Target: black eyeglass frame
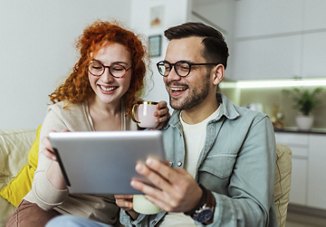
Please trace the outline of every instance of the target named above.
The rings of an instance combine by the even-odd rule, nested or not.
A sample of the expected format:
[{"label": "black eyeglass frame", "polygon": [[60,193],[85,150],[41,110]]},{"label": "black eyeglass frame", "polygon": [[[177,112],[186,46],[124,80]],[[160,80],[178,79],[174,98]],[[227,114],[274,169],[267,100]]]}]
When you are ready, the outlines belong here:
[{"label": "black eyeglass frame", "polygon": [[[93,76],[100,77],[104,74],[106,68],[108,68],[110,75],[115,78],[122,78],[126,75],[127,71],[131,68],[131,66],[127,68],[127,67],[122,64],[118,63],[113,63],[112,65],[108,66],[104,65],[101,61],[94,59],[90,61],[87,68],[89,73],[93,75]],[[90,69],[90,65],[91,66],[93,62],[95,62],[102,66],[103,68],[103,70],[101,74],[97,75],[92,73]],[[122,67],[125,71],[123,75],[119,77],[115,76],[111,71],[112,66],[115,66],[113,65],[118,65]]]},{"label": "black eyeglass frame", "polygon": [[[163,77],[167,77],[173,68],[178,76],[183,77],[187,77],[190,73],[192,69],[192,66],[212,66],[220,64],[221,63],[194,63],[187,61],[183,60],[175,62],[176,63],[171,63],[165,60],[157,62],[156,66],[157,66],[158,71]],[[177,68],[174,66],[178,65],[177,66],[181,64],[186,64],[189,66],[188,73],[185,75],[180,75]],[[165,64],[169,65],[170,70],[169,71],[167,74],[164,74],[161,69],[160,66],[164,66]]]}]

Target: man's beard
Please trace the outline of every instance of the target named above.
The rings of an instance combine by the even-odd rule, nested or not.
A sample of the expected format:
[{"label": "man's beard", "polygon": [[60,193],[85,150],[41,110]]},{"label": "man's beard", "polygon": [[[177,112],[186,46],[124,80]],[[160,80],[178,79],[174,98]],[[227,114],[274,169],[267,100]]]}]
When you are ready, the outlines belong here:
[{"label": "man's beard", "polygon": [[[203,80],[203,84],[200,85],[203,85],[199,88],[196,87],[191,90],[189,95],[181,100],[173,100],[170,95],[170,104],[173,109],[178,110],[185,110],[190,109],[201,103],[208,95],[209,91],[209,79],[210,75],[208,74]],[[190,89],[189,85],[188,87],[188,91]]]}]

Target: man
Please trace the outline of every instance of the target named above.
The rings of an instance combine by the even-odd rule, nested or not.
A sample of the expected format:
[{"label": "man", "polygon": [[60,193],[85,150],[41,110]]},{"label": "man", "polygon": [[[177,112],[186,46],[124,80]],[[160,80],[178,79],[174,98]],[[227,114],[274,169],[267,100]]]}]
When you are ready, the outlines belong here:
[{"label": "man", "polygon": [[194,226],[196,222],[218,226],[277,226],[273,203],[273,196],[275,152],[275,142],[272,124],[266,115],[233,105],[226,97],[216,93],[219,83],[223,80],[228,56],[228,48],[221,33],[210,27],[200,23],[186,23],[166,30],[165,35],[169,41],[166,53],[165,60],[157,63],[158,70],[163,77],[170,100],[170,104],[175,110],[164,130],[164,144],[168,160],[171,166],[151,158],[144,163],[137,164],[136,171],[150,180],[154,186],[150,186],[134,179],[131,183],[133,187],[146,194],[147,198],[166,211],[156,215],[146,216],[141,214],[134,220],[122,209],[120,221],[127,225],[131,223],[141,226],[154,226],[158,222],[162,226]]},{"label": "man", "polygon": [[[170,99],[170,104],[175,110],[163,131],[164,146],[169,164],[152,158],[147,159],[145,163],[137,163],[136,171],[148,179],[153,185],[147,185],[134,179],[131,183],[134,188],[144,193],[148,199],[164,210],[156,215],[137,214],[132,209],[132,196],[116,196],[116,203],[121,207],[120,220],[123,225],[130,226],[194,226],[198,224],[227,227],[236,226],[260,227],[265,226],[277,226],[273,203],[275,151],[275,142],[272,124],[266,115],[233,105],[226,97],[216,93],[219,83],[223,80],[228,56],[228,48],[221,33],[213,28],[200,23],[186,23],[166,30],[165,35],[169,40],[165,60],[157,63],[158,70],[163,77]],[[94,223],[87,226],[99,226]]]}]

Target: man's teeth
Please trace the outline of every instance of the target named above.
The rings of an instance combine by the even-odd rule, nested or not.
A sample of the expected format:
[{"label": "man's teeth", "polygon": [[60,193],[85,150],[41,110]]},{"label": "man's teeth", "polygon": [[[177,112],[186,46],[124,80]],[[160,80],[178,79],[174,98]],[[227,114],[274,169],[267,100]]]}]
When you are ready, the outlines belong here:
[{"label": "man's teeth", "polygon": [[183,91],[187,89],[184,87],[174,87],[170,89],[173,91]]}]

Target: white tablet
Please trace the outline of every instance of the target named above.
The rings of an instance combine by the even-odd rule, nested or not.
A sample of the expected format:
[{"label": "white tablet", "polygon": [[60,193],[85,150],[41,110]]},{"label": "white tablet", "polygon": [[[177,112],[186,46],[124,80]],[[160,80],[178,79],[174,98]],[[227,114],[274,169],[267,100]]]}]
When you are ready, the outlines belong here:
[{"label": "white tablet", "polygon": [[99,132],[50,132],[49,139],[55,152],[70,193],[103,194],[140,194],[140,192],[132,188],[130,184],[132,178],[140,178],[135,171],[135,166],[138,161],[144,161],[148,156],[152,156],[164,160],[164,151],[161,131],[151,130],[146,131],[121,131]]}]

